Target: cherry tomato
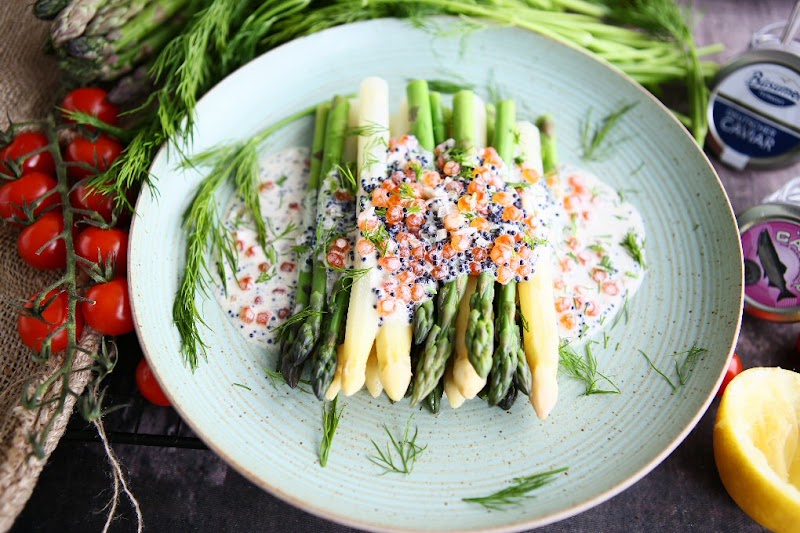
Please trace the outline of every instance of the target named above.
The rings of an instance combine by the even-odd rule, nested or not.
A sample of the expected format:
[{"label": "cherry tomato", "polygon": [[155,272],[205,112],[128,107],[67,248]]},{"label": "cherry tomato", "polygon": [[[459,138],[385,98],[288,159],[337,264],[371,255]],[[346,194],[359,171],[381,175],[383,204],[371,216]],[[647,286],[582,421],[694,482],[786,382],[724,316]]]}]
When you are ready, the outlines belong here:
[{"label": "cherry tomato", "polygon": [[716,394],[717,397],[722,397],[724,391],[731,380],[744,370],[740,357],[735,353],[734,353],[722,382]]},{"label": "cherry tomato", "polygon": [[[61,107],[68,111],[79,111],[91,115],[108,124],[113,126],[118,120],[119,108],[107,100],[108,92],[99,88],[85,87],[76,89],[66,95],[62,102]],[[67,122],[73,122],[68,119]]]},{"label": "cherry tomato", "polygon": [[[26,221],[26,216],[22,207],[31,204],[56,187],[57,183],[53,178],[46,174],[35,172],[6,183],[0,189],[0,218],[10,221]],[[32,213],[37,216],[50,207],[60,204],[60,194],[54,193],[43,199]]]},{"label": "cherry tomato", "polygon": [[105,335],[120,335],[132,332],[134,327],[130,304],[127,280],[123,278],[117,278],[107,282],[92,286],[85,292],[85,298],[91,301],[85,301],[80,304],[86,323],[99,332]]},{"label": "cherry tomato", "polygon": [[90,191],[85,182],[81,182],[74,187],[70,193],[70,203],[74,208],[83,210],[96,212],[107,222],[111,222],[115,204],[115,196],[111,194],[104,194],[94,191]]},{"label": "cherry tomato", "polygon": [[43,270],[64,268],[66,264],[66,248],[63,238],[57,238],[64,230],[63,214],[59,211],[51,211],[44,214],[33,223],[22,230],[19,235],[17,243],[19,254],[26,263],[35,268]]},{"label": "cherry tomato", "polygon": [[100,255],[101,268],[110,260],[115,264],[115,275],[124,274],[127,269],[127,255],[128,235],[126,231],[117,228],[105,229],[89,226],[80,233],[76,239],[75,248],[77,255],[96,264]]},{"label": "cherry tomato", "polygon": [[[40,351],[46,338],[67,321],[69,300],[66,293],[53,290],[43,299],[41,305],[43,309],[38,316],[31,316],[25,311],[20,313],[17,324],[20,337],[23,343],[33,350]],[[51,353],[57,353],[65,350],[68,344],[68,334],[67,330],[62,330],[51,339]],[[75,324],[76,328],[76,338],[80,338],[83,326],[83,320],[80,309],[76,306]],[[30,298],[23,306],[27,309],[33,309],[38,293]]]},{"label": "cherry tomato", "polygon": [[55,175],[55,164],[51,153],[46,150],[30,155],[34,152],[47,146],[49,141],[46,135],[40,132],[32,131],[18,133],[11,143],[0,151],[0,172],[7,174],[13,174],[11,160],[21,168],[21,176],[34,172],[39,172],[53,176]]},{"label": "cherry tomato", "polygon": [[147,400],[156,405],[163,406],[170,406],[171,404],[161,388],[154,375],[145,358],[141,358],[136,370],[136,383],[141,393]]},{"label": "cherry tomato", "polygon": [[80,179],[106,170],[119,156],[123,148],[119,142],[112,138],[101,134],[94,142],[82,136],[77,136],[68,144],[64,156],[64,161],[71,163],[82,163],[96,169],[93,171],[86,167],[72,166],[68,167],[68,175],[73,178]]}]

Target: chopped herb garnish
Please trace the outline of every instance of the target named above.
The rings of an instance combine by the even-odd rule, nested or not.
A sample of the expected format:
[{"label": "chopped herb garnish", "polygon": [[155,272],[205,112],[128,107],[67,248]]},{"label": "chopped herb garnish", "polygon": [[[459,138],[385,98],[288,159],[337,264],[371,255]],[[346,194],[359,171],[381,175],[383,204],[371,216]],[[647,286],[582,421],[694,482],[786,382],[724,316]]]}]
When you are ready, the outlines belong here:
[{"label": "chopped herb garnish", "polygon": [[323,437],[320,446],[319,452],[320,466],[325,467],[327,463],[333,440],[341,418],[343,409],[337,410],[337,406],[338,396],[332,401],[323,406]]},{"label": "chopped herb garnish", "polygon": [[288,176],[284,175],[282,177],[275,181],[278,186],[283,186],[286,181],[288,180]]},{"label": "chopped herb garnish", "polygon": [[251,391],[253,390],[249,387],[245,385],[238,383],[233,383],[232,385],[237,387],[242,388],[249,391]]},{"label": "chopped herb garnish", "polygon": [[479,504],[489,510],[504,510],[504,508],[511,506],[519,506],[527,499],[533,497],[532,492],[553,481],[557,475],[567,471],[567,467],[523,477],[517,477],[512,480],[512,485],[490,495],[482,497],[463,498],[463,501],[475,503]]},{"label": "chopped herb garnish", "polygon": [[[419,446],[416,442],[419,430],[415,427],[413,435],[410,435],[411,423],[413,418],[413,414],[407,422],[405,430],[400,440],[396,439],[384,423],[383,427],[389,438],[385,451],[372,439],[372,443],[378,455],[368,456],[369,460],[385,470],[381,474],[391,473],[410,474],[416,461],[421,453],[428,447],[426,446]],[[397,461],[395,458],[395,453],[397,456]]]},{"label": "chopped herb garnish", "polygon": [[515,189],[521,189],[530,187],[533,185],[529,182],[506,182],[506,186],[511,187]]},{"label": "chopped herb garnish", "polygon": [[384,217],[385,218],[387,214],[387,208],[383,207],[378,207],[380,208],[375,208],[375,214],[380,217]]},{"label": "chopped herb garnish", "polygon": [[[604,394],[619,394],[621,391],[609,378],[597,370],[597,361],[591,349],[592,342],[588,342],[585,347],[585,358],[580,357],[574,349],[566,343],[562,344],[559,348],[560,363],[560,367],[565,371],[567,375],[584,383],[585,387],[585,392],[581,395]],[[607,382],[613,389],[603,389],[598,386],[603,381]]]},{"label": "chopped herb garnish", "polygon": [[364,238],[371,242],[380,252],[384,256],[386,252],[386,248],[389,238],[388,231],[383,223],[379,223],[378,227],[372,231],[368,231],[363,233]]},{"label": "chopped herb garnish", "polygon": [[[674,364],[677,377],[677,383],[668,377],[665,372],[659,369],[648,355],[643,350],[638,350],[645,358],[649,364],[670,386],[673,393],[686,384],[691,372],[695,367],[701,356],[708,351],[704,348],[700,348],[695,344],[690,348],[682,352],[676,352],[671,355],[676,358]],[[681,356],[684,359],[680,360]]]},{"label": "chopped herb garnish", "polygon": [[[407,208],[407,213],[412,214],[421,212],[422,208],[418,205],[413,205]],[[376,211],[377,213],[377,208]]]},{"label": "chopped herb garnish", "polygon": [[265,283],[273,279],[276,275],[275,269],[271,269],[270,271],[261,272],[256,280],[256,283]]},{"label": "chopped herb garnish", "polygon": [[291,251],[297,255],[297,256],[301,256],[311,251],[311,246],[307,244],[303,244],[299,245],[295,245],[291,247]]},{"label": "chopped herb garnish", "polygon": [[603,256],[599,264],[599,266],[608,272],[612,272],[615,270],[610,257],[609,255],[604,255],[606,256]]},{"label": "chopped herb garnish", "polygon": [[606,142],[609,134],[622,117],[637,105],[636,103],[630,103],[622,106],[618,109],[608,114],[597,124],[592,125],[591,120],[592,109],[590,109],[584,122],[583,126],[582,137],[583,159],[589,161],[602,159],[608,156],[614,147],[625,139],[619,139],[609,144]]},{"label": "chopped herb garnish", "polygon": [[416,199],[416,194],[414,189],[409,183],[403,182],[400,187],[400,195],[401,199],[406,200],[412,200]]},{"label": "chopped herb garnish", "polygon": [[639,238],[634,232],[629,231],[624,237],[620,244],[639,265],[643,268],[647,268],[644,258],[643,247],[644,249],[645,242],[643,239],[640,243]]}]

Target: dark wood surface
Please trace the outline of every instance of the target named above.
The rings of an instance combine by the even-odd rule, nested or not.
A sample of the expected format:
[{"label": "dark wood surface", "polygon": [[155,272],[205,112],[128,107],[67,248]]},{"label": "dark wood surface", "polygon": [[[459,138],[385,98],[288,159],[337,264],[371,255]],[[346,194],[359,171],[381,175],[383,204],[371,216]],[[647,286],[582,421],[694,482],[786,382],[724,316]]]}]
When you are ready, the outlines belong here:
[{"label": "dark wood surface", "polygon": [[[143,509],[146,531],[260,531],[273,532],[296,531],[347,532],[353,530],[310,515],[275,498],[252,485],[210,451],[127,445],[114,447],[128,475],[131,486]],[[716,400],[686,440],[657,468],[623,493],[577,516],[541,529],[546,532],[613,532],[694,531],[757,532],[764,531],[735,505],[721,485],[713,460],[712,431],[717,405]],[[50,459],[27,506],[16,523],[13,531],[94,531],[102,528],[110,484],[105,456],[99,444],[64,440]],[[794,3],[789,0],[704,0],[694,3],[703,17],[697,21],[697,39],[700,44],[725,43],[726,51],[718,57],[723,61],[746,50],[752,32],[769,23],[786,19]],[[773,324],[745,316],[737,348],[746,366],[777,366],[800,370],[796,341],[800,328],[797,324]],[[800,166],[775,171],[737,172],[721,166],[712,158],[736,214],[760,202],[763,197],[800,173]],[[123,503],[120,517],[111,531],[135,531],[132,509]]]}]

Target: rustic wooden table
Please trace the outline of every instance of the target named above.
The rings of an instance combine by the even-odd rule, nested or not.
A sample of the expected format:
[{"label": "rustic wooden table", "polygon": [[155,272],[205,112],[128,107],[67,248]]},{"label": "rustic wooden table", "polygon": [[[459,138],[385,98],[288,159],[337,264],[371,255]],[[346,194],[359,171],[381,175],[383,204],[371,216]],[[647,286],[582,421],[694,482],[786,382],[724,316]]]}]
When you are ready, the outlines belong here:
[{"label": "rustic wooden table", "polygon": [[[326,521],[289,506],[252,485],[210,451],[118,445],[116,451],[129,476],[131,487],[141,503],[147,531],[313,531],[342,533],[354,530]],[[753,532],[764,531],[735,505],[719,482],[712,450],[712,429],[717,407],[716,400],[691,434],[659,467],[623,493],[584,513],[540,530],[548,532],[610,532],[699,531]],[[101,529],[105,515],[102,510],[109,493],[108,465],[99,444],[63,440],[43,472],[34,494],[15,525],[14,531],[88,531]],[[786,19],[792,7],[792,0],[697,0],[695,6],[703,16],[697,23],[697,39],[700,44],[723,42],[727,50],[718,57],[723,61],[747,49],[751,33],[769,23]],[[800,371],[800,359],[796,345],[800,325],[772,324],[745,316],[737,349],[746,366],[779,366]],[[736,213],[742,212],[800,173],[799,166],[777,171],[735,172],[714,162]],[[122,514],[112,531],[135,531],[132,509],[123,505]]]}]

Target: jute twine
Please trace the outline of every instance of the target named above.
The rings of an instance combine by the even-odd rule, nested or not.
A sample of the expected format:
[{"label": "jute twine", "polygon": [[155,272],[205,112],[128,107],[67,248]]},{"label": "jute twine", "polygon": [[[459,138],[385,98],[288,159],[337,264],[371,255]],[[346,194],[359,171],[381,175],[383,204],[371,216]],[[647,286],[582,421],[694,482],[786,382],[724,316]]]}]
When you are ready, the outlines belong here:
[{"label": "jute twine", "polygon": [[[45,365],[33,362],[30,351],[20,342],[16,328],[18,311],[21,300],[29,297],[55,280],[57,274],[37,271],[30,268],[19,258],[16,247],[17,229],[0,224],[0,531],[8,531],[27,501],[46,461],[32,458],[28,435],[40,429],[50,413],[45,412],[40,415],[21,406],[23,388],[30,382],[38,383],[50,376],[59,365],[60,359],[55,357]],[[0,35],[4,36],[0,52],[0,127],[6,128],[9,116],[14,122],[43,117],[54,103],[59,79],[56,63],[42,52],[50,24],[36,20],[31,13],[32,0],[5,0],[0,15]],[[63,415],[59,417],[44,446],[48,456],[55,448],[63,433],[74,404],[71,398]],[[87,371],[72,377],[71,389],[82,392],[89,378]],[[75,367],[84,367],[90,363],[88,355],[80,354]],[[90,350],[96,349],[97,338],[83,340],[84,347]]]}]

